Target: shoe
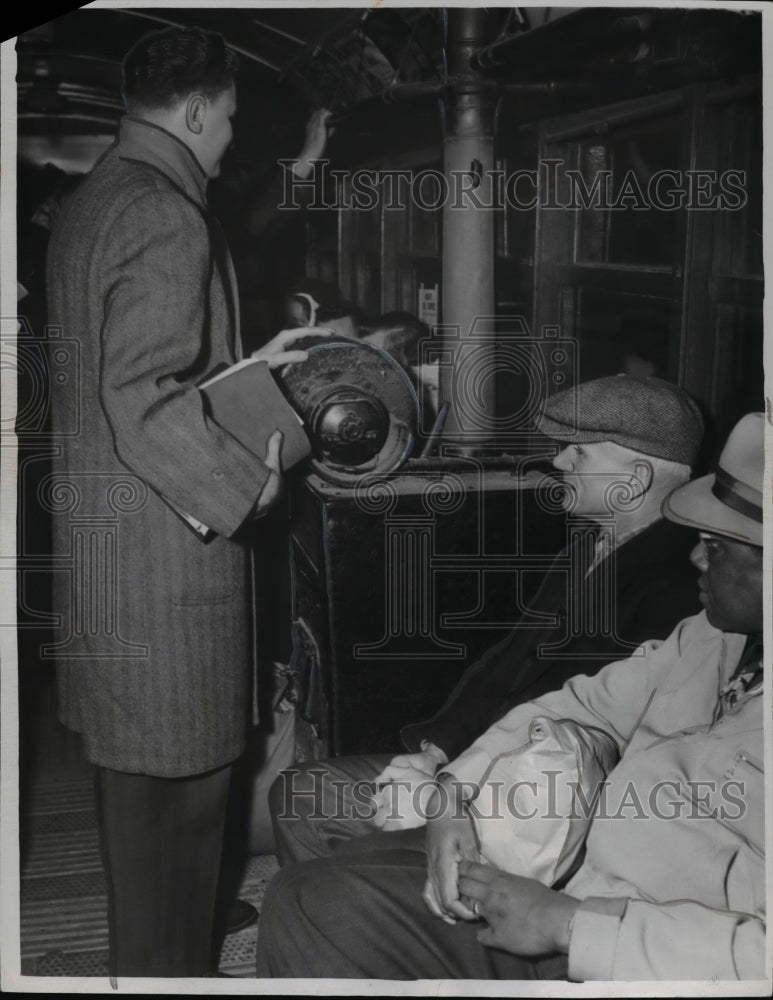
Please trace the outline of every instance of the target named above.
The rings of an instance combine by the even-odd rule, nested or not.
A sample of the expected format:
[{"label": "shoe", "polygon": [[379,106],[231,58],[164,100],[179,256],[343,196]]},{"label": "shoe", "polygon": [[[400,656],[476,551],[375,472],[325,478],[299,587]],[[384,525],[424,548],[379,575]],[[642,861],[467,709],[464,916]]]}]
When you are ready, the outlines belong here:
[{"label": "shoe", "polygon": [[244,930],[257,922],[258,918],[258,911],[254,906],[245,900],[237,899],[230,904],[226,917],[225,935],[229,935]]}]

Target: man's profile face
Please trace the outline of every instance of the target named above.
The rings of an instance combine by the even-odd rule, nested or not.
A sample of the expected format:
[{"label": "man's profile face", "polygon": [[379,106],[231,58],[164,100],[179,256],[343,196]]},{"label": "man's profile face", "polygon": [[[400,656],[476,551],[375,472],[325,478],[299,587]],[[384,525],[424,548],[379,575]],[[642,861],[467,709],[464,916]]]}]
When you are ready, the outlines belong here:
[{"label": "man's profile face", "polygon": [[701,572],[698,582],[699,598],[705,609],[709,622],[717,628],[727,631],[748,634],[762,631],[762,548],[720,535],[701,533],[700,541],[691,554],[691,561]]},{"label": "man's profile face", "polygon": [[233,135],[232,120],[237,107],[235,86],[232,84],[228,89],[209,99],[197,154],[199,161],[207,176],[213,178],[219,176],[221,159],[231,143]]},{"label": "man's profile face", "polygon": [[637,496],[641,491],[641,486],[634,479],[637,453],[609,441],[598,442],[566,445],[553,460],[553,467],[563,473],[563,481],[567,489],[563,502],[565,510],[592,518],[596,516],[614,514],[625,508],[632,497],[628,484],[632,483]]}]

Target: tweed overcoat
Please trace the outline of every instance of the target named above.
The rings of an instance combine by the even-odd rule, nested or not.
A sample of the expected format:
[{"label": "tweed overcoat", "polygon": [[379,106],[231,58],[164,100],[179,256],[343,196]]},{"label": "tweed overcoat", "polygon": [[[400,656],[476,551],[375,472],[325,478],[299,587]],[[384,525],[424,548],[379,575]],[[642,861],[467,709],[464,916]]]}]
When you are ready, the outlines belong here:
[{"label": "tweed overcoat", "polygon": [[[52,234],[48,264],[49,312],[51,352],[78,362],[63,381],[52,380],[53,473],[41,492],[54,520],[54,605],[60,624],[48,653],[56,658],[61,722],[83,735],[85,753],[93,763],[126,772],[172,777],[202,773],[232,761],[241,753],[252,702],[252,616],[248,546],[234,538],[256,501],[269,473],[262,461],[207,418],[197,385],[217,367],[239,358],[238,302],[230,257],[218,226],[206,210],[206,177],[188,147],[164,130],[128,116],[122,121],[119,137],[63,207]],[[215,530],[217,536],[207,544],[184,523],[161,496]]]}]

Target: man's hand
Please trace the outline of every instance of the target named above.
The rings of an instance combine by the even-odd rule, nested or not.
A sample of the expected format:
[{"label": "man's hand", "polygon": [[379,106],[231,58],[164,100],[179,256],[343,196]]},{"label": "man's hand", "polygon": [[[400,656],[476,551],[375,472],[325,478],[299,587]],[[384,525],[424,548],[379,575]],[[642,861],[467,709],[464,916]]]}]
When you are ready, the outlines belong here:
[{"label": "man's hand", "polygon": [[437,766],[447,762],[446,754],[439,748],[431,744],[423,752],[395,756],[374,780],[379,789],[372,798],[379,808],[374,818],[374,823],[385,831],[414,828],[426,823],[427,807],[435,788],[434,777]]},{"label": "man's hand", "polygon": [[435,789],[433,774],[408,767],[402,768],[390,765],[385,772],[389,774],[389,780],[372,797],[378,808],[374,821],[377,826],[386,831],[415,828],[425,824],[428,805]]},{"label": "man's hand", "polygon": [[270,470],[268,478],[265,482],[255,506],[252,516],[255,519],[264,516],[279,498],[282,492],[283,482],[281,464],[281,450],[285,434],[277,428],[268,439],[264,463]]},{"label": "man's hand", "polygon": [[488,925],[477,934],[480,944],[501,949],[520,956],[537,956],[552,952],[569,952],[569,922],[581,902],[577,899],[547,887],[535,880],[505,873],[494,867],[474,862],[462,861],[459,866],[459,891],[470,904],[475,914],[484,919]]},{"label": "man's hand", "polygon": [[312,170],[312,161],[319,159],[324,155],[328,139],[332,135],[334,130],[327,125],[332,112],[326,109],[316,109],[307,121],[303,148],[299,154],[298,161],[292,168],[295,176],[300,179],[308,178]]},{"label": "man's hand", "polygon": [[417,753],[403,754],[395,756],[379,775],[374,779],[376,784],[384,784],[393,780],[397,773],[409,769],[420,772],[425,776],[433,778],[438,765],[447,763],[446,755],[440,748],[430,745],[427,749]]},{"label": "man's hand", "polygon": [[431,911],[449,923],[454,923],[457,918],[468,920],[475,919],[475,913],[461,902],[458,884],[459,865],[463,860],[476,861],[478,856],[471,822],[463,807],[463,789],[460,783],[449,776],[440,781],[427,807],[427,833],[428,879],[422,896]]},{"label": "man's hand", "polygon": [[333,331],[322,328],[313,327],[299,327],[280,331],[265,345],[251,353],[251,358],[267,362],[270,369],[278,368],[290,363],[307,361],[308,355],[306,351],[289,349],[291,344],[303,337],[310,336],[333,336]]}]

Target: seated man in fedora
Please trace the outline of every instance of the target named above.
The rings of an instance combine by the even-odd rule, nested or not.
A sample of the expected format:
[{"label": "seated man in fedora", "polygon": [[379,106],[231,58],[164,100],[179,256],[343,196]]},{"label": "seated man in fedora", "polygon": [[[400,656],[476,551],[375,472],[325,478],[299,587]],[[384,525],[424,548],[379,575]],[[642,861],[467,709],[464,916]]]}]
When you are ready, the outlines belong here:
[{"label": "seated man in fedora", "polygon": [[[414,827],[422,843],[422,813],[437,768],[457,756],[512,706],[557,688],[580,670],[591,675],[609,662],[631,654],[645,639],[666,637],[680,619],[699,610],[694,571],[690,566],[691,532],[662,519],[661,503],[673,488],[687,481],[702,439],[703,427],[699,409],[686,392],[662,379],[621,376],[600,378],[548,397],[539,423],[540,431],[560,444],[553,465],[562,475],[570,548],[562,554],[512,633],[469,667],[434,718],[405,726],[400,734],[408,753],[392,758],[379,753],[299,764],[279,776],[271,791],[270,802],[279,860],[283,864],[322,856],[346,842],[348,849],[371,847],[373,840],[359,841],[360,834]],[[385,786],[371,799],[374,784]]]},{"label": "seated man in fedora", "polygon": [[[611,663],[593,677],[578,675],[558,690],[513,708],[439,774],[428,813],[426,854],[415,847],[337,855],[286,868],[273,882],[263,904],[258,952],[258,975],[406,979],[429,978],[620,980],[751,980],[765,978],[765,935],[762,495],[764,459],[764,414],[744,416],[729,436],[716,473],[677,488],[663,503],[666,518],[699,530],[691,559],[700,572],[698,587],[703,611],[680,622],[666,640],[645,642],[642,655]],[[479,862],[467,811],[493,758],[524,744],[534,718],[569,719],[613,733],[624,753],[599,790],[582,865],[560,890]]]}]

